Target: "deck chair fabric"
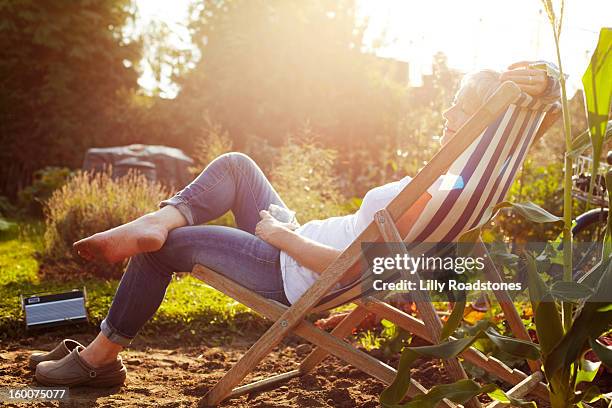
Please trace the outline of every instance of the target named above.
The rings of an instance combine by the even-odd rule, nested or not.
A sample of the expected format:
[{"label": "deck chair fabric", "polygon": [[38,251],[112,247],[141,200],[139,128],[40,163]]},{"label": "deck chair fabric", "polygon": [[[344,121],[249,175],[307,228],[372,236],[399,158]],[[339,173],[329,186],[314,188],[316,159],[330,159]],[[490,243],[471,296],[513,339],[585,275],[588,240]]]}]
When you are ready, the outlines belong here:
[{"label": "deck chair fabric", "polygon": [[[407,243],[416,242],[454,242],[464,233],[478,226],[487,215],[487,210],[499,203],[505,198],[535,138],[537,131],[545,116],[555,105],[542,103],[526,94],[521,94],[518,100],[507,108],[462,154],[451,166],[444,177],[439,179],[428,190],[430,197],[415,223],[403,240]],[[371,276],[367,275],[345,287],[337,290],[323,298],[316,311],[328,310],[361,297],[371,295],[374,290],[363,290]],[[339,295],[358,287],[351,298]]]},{"label": "deck chair fabric", "polygon": [[404,241],[410,242],[452,242],[463,233],[478,225],[486,209],[503,200],[513,181],[518,170],[523,162],[530,145],[545,114],[552,105],[543,105],[524,93],[517,102],[509,106],[505,113],[486,129],[478,139],[452,164],[447,173],[451,175],[457,175],[462,187],[453,189],[443,194],[433,194],[432,198]]},{"label": "deck chair fabric", "polygon": [[[396,222],[443,173],[454,174],[461,178],[463,187],[452,189],[443,194],[433,194],[407,237],[407,241],[416,240],[429,241],[456,238],[479,222],[488,207],[502,200],[506,194],[546,112],[550,107],[524,94],[513,83],[504,83],[482,108],[469,119],[453,138],[384,210]],[[360,243],[380,240],[381,234],[374,221],[360,235],[323,273],[317,282],[290,308],[265,299],[234,282],[200,265],[194,267],[194,275],[276,322],[272,326],[243,357],[206,395],[206,404],[215,405],[229,396],[258,389],[250,385],[241,387],[232,393],[232,389],[292,330],[324,350],[310,359],[309,369],[329,352],[388,383],[395,370],[380,361],[374,361],[364,353],[349,346],[328,333],[319,330],[303,319],[310,312],[350,302],[366,294],[356,293],[362,287],[357,283],[338,295],[332,291],[344,273],[360,260]],[[498,369],[504,380],[526,380],[526,374],[519,375],[506,367]],[[275,377],[280,380],[302,373],[302,369]],[[347,322],[334,334],[338,335],[356,321],[357,317]],[[261,380],[259,385],[268,386],[277,380]],[[425,392],[416,383],[411,392]],[[326,294],[333,297],[333,301],[322,302]],[[440,406],[454,406],[449,401]],[[417,323],[414,330],[422,330]]]}]

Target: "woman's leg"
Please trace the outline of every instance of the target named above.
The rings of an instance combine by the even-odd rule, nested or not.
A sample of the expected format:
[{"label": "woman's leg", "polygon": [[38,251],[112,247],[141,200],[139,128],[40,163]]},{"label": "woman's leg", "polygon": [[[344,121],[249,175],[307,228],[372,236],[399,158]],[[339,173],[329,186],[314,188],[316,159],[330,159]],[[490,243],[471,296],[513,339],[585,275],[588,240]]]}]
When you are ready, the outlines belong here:
[{"label": "woman's leg", "polygon": [[260,220],[259,211],[267,209],[272,204],[287,207],[255,162],[248,156],[242,153],[232,152],[220,156],[211,162],[195,180],[173,197],[162,202],[160,206],[174,205],[182,214],[189,225],[203,224],[216,218],[231,210],[234,215],[238,228],[254,234],[255,226]]},{"label": "woman's leg", "polygon": [[[128,344],[142,326],[156,311],[163,299],[173,271],[190,271],[196,262],[206,265],[267,297],[287,303],[282,284],[278,250],[252,234],[259,219],[259,211],[268,208],[271,203],[286,207],[261,170],[248,156],[238,153],[228,153],[217,158],[188,186],[173,197],[161,203],[161,209],[153,214],[140,218],[145,226],[156,221],[171,233],[158,252],[138,251],[133,253],[144,252],[132,258],[122,279],[107,318],[102,325],[102,332],[82,353],[83,357],[93,365],[98,366],[115,359],[122,347]],[[186,228],[176,228],[187,224],[192,225],[207,222],[223,214],[229,210],[233,212],[237,225],[242,231],[224,227],[209,226]],[[130,240],[132,236],[141,236],[146,229],[137,224],[131,232],[117,229],[108,231],[107,240],[114,241],[113,231],[118,238]],[[83,247],[98,250],[94,235]],[[121,259],[122,254],[117,251],[109,255]],[[230,244],[221,239],[221,235],[230,237]],[[228,246],[220,250],[219,242],[226,242]],[[275,272],[269,270],[273,263]],[[125,242],[123,247],[132,247]],[[264,273],[259,272],[266,265]]]},{"label": "woman's leg", "polygon": [[81,352],[81,356],[91,365],[99,367],[115,360],[122,348],[128,345],[142,327],[154,314],[163,300],[168,285],[174,271],[190,271],[195,264],[203,264],[263,296],[288,304],[284,292],[279,259],[279,250],[248,232],[234,228],[219,226],[190,226],[176,229],[170,232],[164,245],[159,251],[140,254],[131,258],[127,269],[121,281],[109,312],[101,325],[101,332],[96,339]]},{"label": "woman's leg", "polygon": [[81,240],[74,245],[79,254],[88,259],[101,258],[109,262],[116,262],[139,253],[156,251],[164,244],[169,230],[186,225],[195,225],[205,223],[222,215],[229,210],[233,212],[238,227],[253,234],[255,226],[259,220],[259,211],[268,208],[271,203],[285,207],[284,203],[255,162],[246,155],[234,152],[222,155],[212,161],[196,179],[173,197],[161,203],[161,209],[129,223]]}]

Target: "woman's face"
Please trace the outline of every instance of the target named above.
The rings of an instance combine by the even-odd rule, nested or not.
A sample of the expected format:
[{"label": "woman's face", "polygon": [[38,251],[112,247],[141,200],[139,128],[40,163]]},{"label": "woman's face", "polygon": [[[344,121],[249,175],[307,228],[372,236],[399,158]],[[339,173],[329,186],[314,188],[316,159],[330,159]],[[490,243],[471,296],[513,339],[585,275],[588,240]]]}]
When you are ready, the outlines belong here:
[{"label": "woman's face", "polygon": [[446,120],[445,125],[443,131],[443,136],[441,140],[442,145],[444,145],[468,119],[469,116],[458,104],[454,103],[451,107],[442,113],[443,118]]}]

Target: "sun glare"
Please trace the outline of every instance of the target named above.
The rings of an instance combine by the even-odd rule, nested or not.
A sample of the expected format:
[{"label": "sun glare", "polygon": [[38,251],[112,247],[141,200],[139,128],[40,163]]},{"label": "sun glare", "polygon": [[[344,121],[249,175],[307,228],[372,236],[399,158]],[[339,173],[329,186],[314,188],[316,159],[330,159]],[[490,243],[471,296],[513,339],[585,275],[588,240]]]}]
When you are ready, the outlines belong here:
[{"label": "sun glare", "polygon": [[[503,69],[512,62],[525,59],[542,59],[556,61],[552,34],[540,0],[471,0],[467,1],[439,0],[416,1],[412,0],[358,0],[358,14],[361,19],[367,19],[369,26],[364,47],[371,50],[374,44],[379,44],[375,50],[378,55],[409,62],[411,84],[418,85],[422,74],[430,72],[433,55],[440,51],[446,55],[451,67],[464,71],[482,68]],[[569,75],[569,84],[571,92],[579,87],[580,79],[595,46],[600,28],[612,25],[612,3],[608,0],[566,0],[564,23],[561,42],[565,70]],[[136,0],[141,20],[138,24],[145,25],[152,21],[163,21],[172,30],[180,34],[173,40],[178,46],[185,47],[189,43],[188,34],[184,25],[188,15],[189,6],[193,0]],[[145,71],[139,83],[146,89],[155,87],[156,81]],[[168,90],[170,95],[177,90]]]},{"label": "sun glare", "polygon": [[[512,62],[525,59],[542,59],[556,61],[555,49],[549,23],[539,0],[516,0],[512,1],[486,0],[455,1],[451,0],[408,1],[404,0],[365,0],[360,2],[362,17],[368,17],[370,26],[370,41],[385,33],[385,45],[378,52],[383,55],[408,61],[411,65],[411,79],[413,83],[418,82],[421,74],[429,71],[432,57],[437,51],[447,55],[450,66],[465,71],[483,68],[503,69]],[[566,0],[563,32],[561,36],[563,59],[570,84],[574,89],[578,84],[597,41],[600,28],[612,25],[612,2],[605,0]]]}]

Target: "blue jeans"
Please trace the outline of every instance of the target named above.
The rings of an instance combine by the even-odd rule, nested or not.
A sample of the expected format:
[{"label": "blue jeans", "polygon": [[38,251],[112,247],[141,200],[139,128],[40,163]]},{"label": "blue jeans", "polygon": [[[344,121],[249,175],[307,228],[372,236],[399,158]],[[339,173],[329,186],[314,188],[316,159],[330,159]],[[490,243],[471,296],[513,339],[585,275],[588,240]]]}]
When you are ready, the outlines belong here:
[{"label": "blue jeans", "polygon": [[[220,156],[210,163],[196,179],[173,197],[162,202],[159,206],[172,205],[180,211],[190,225],[172,230],[162,248],[156,252],[144,253],[132,257],[122,278],[108,314],[101,324],[102,333],[113,342],[125,346],[129,345],[141,328],[155,313],[163,299],[174,272],[190,272],[195,264],[202,264],[254,291],[267,298],[289,304],[284,292],[280,264],[280,250],[254,235],[255,226],[260,220],[259,211],[268,208],[271,203],[286,207],[261,170],[252,159],[242,153],[229,153]],[[233,212],[238,228],[209,225],[200,225],[221,216],[229,210]]]}]

